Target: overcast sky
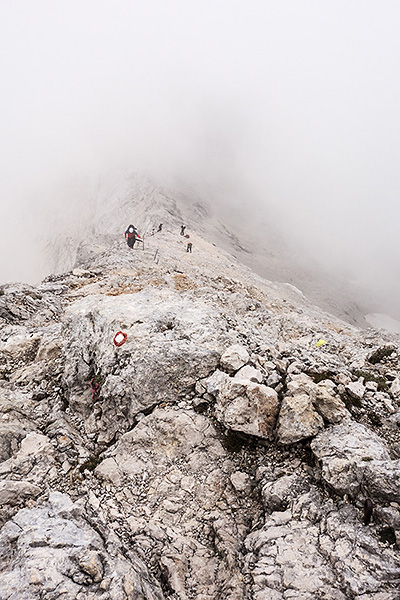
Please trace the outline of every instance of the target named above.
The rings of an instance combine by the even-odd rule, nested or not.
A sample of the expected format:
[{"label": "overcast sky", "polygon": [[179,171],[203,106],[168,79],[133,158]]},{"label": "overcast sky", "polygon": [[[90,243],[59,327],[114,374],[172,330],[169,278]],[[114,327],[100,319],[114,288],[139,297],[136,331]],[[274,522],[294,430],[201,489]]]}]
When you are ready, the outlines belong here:
[{"label": "overcast sky", "polygon": [[399,276],[400,246],[398,231],[400,207],[400,2],[393,0],[177,0],[0,0],[0,141],[1,249],[0,280],[28,278],[34,270],[34,236],[51,222],[43,207],[54,213],[69,182],[76,184],[122,162],[136,168],[149,167],[162,174],[163,170],[229,184],[237,190],[236,203],[246,201],[253,210],[277,220],[290,238],[301,240],[328,264],[337,264],[355,271],[363,264],[365,275],[382,280]]}]

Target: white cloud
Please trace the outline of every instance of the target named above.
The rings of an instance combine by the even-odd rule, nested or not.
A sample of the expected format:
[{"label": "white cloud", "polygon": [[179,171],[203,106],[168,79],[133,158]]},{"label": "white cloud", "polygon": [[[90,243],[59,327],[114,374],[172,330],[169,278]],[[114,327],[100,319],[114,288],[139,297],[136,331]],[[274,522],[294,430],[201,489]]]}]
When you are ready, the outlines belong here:
[{"label": "white cloud", "polygon": [[400,5],[393,0],[378,3],[371,0],[338,1],[296,0],[216,0],[212,3],[198,0],[57,0],[17,0],[0,5],[0,77],[2,92],[0,99],[1,223],[2,279],[29,278],[42,258],[32,250],[28,259],[21,237],[30,238],[47,222],[42,206],[57,208],[58,197],[65,203],[65,182],[71,180],[74,184],[120,162],[209,179],[219,189],[238,190],[237,204],[244,198],[252,209],[285,224],[285,232],[313,250],[327,265],[353,270],[373,285],[378,276],[383,285],[397,276],[400,259],[397,225],[399,215],[400,103],[400,45],[397,28]]}]

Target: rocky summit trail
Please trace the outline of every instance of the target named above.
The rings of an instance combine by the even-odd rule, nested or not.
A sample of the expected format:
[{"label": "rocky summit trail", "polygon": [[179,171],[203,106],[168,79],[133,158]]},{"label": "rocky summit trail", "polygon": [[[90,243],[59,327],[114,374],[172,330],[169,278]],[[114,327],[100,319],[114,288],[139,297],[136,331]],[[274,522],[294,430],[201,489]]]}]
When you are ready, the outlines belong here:
[{"label": "rocky summit trail", "polygon": [[[6,284],[0,289],[0,520],[0,600],[217,600],[394,600],[399,598],[400,568],[400,389],[399,336],[356,328],[312,305],[295,286],[265,281],[229,254],[189,230],[193,253],[186,253],[187,239],[179,235],[179,220],[167,224],[132,250],[111,231],[96,243],[81,243],[73,271],[48,277],[40,285]],[[127,338],[119,347],[112,341],[120,330]]]}]

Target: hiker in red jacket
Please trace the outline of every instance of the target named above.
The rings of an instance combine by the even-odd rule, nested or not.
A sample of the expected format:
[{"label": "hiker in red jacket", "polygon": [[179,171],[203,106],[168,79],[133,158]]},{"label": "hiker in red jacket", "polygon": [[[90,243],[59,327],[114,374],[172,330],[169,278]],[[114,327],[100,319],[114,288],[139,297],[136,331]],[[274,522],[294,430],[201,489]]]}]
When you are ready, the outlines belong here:
[{"label": "hiker in red jacket", "polygon": [[140,237],[136,229],[133,225],[129,225],[124,235],[128,245],[131,248],[133,248],[135,243],[136,239]]}]

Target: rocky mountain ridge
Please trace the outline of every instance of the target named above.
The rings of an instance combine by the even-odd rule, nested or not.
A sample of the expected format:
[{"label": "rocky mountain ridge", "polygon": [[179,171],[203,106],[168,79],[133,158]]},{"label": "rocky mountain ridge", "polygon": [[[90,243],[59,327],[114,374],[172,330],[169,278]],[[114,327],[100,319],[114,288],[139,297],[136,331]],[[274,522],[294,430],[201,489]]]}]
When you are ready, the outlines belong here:
[{"label": "rocky mountain ridge", "polygon": [[[299,600],[323,599],[390,600],[399,599],[400,557],[400,387],[399,338],[395,334],[358,329],[312,305],[295,286],[263,280],[229,254],[189,229],[193,253],[186,252],[187,239],[179,235],[175,214],[159,231],[131,250],[111,231],[80,244],[74,270],[49,277],[39,285],[7,284],[0,291],[0,426],[1,430],[0,459],[0,598],[6,600],[206,599]],[[119,347],[113,341],[120,330],[127,340]]]},{"label": "rocky mountain ridge", "polygon": [[[76,262],[86,258],[78,255],[84,239],[86,248],[89,241],[94,245],[106,246],[123,234],[125,226],[133,220],[140,233],[146,237],[161,221],[166,227],[179,229],[182,224],[195,231],[205,240],[228,253],[265,279],[292,284],[301,290],[314,304],[352,324],[364,327],[368,326],[364,315],[378,311],[379,304],[343,277],[333,273],[333,269],[328,273],[317,263],[318,247],[312,256],[300,248],[271,214],[268,220],[252,208],[247,211],[238,208],[245,200],[235,199],[236,208],[232,208],[230,198],[226,199],[226,193],[217,193],[214,189],[198,187],[190,183],[172,178],[160,181],[142,173],[118,174],[117,178],[103,179],[86,202],[82,202],[72,210],[68,203],[54,215],[54,221],[46,232],[47,261],[50,273],[62,273],[73,268]],[[263,218],[262,227],[259,218]]]}]

